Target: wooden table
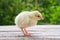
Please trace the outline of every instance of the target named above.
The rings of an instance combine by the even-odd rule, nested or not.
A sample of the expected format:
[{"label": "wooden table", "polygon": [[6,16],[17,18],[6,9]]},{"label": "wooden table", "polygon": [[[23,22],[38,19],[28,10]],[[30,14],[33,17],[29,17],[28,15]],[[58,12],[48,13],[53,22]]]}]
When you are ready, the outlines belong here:
[{"label": "wooden table", "polygon": [[28,32],[32,33],[31,34],[31,36],[23,36],[22,32],[21,32],[20,28],[14,25],[15,26],[11,25],[9,26],[0,26],[0,40],[60,40],[60,25],[39,25],[33,26],[29,28],[25,28],[29,31]]}]

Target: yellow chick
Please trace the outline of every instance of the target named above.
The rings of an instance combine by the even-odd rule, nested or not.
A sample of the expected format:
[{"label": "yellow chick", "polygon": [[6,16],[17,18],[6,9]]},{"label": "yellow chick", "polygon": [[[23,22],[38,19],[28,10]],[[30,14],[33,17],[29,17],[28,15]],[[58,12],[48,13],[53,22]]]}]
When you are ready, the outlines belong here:
[{"label": "yellow chick", "polygon": [[22,12],[17,15],[15,19],[15,24],[22,29],[20,30],[22,31],[24,35],[29,35],[31,34],[27,32],[25,28],[30,27],[36,25],[38,20],[43,20],[43,18],[40,12],[38,11],[24,11],[26,12]]}]

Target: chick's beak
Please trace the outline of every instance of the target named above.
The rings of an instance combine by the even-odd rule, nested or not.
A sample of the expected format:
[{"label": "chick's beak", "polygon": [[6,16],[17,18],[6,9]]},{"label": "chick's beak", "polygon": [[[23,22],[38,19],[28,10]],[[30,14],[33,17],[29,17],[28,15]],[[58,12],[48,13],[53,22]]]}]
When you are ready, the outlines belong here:
[{"label": "chick's beak", "polygon": [[44,20],[44,18],[42,17],[39,18],[42,20]]},{"label": "chick's beak", "polygon": [[41,20],[44,20],[44,18],[41,18]]}]

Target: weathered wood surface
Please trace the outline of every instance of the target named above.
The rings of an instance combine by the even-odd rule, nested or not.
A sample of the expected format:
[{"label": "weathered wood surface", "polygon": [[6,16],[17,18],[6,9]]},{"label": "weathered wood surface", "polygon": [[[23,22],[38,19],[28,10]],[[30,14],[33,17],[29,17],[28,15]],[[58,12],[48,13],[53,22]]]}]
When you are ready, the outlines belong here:
[{"label": "weathered wood surface", "polygon": [[28,28],[27,29],[29,33],[30,31],[31,35],[32,36],[23,36],[22,32],[21,32],[20,28],[19,28],[16,26],[0,26],[0,40],[60,40],[60,25],[38,25]]}]

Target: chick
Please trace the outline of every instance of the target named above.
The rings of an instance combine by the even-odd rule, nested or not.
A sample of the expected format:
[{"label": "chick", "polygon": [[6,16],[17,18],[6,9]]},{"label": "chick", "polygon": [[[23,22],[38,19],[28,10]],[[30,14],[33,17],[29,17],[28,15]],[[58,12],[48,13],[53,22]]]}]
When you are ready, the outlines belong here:
[{"label": "chick", "polygon": [[26,12],[22,12],[17,15],[15,19],[15,23],[19,28],[20,26],[22,33],[23,31],[23,34],[28,36],[29,35],[31,34],[27,32],[25,28],[30,27],[36,25],[38,20],[43,20],[43,18],[40,12],[38,11],[24,11]]}]

